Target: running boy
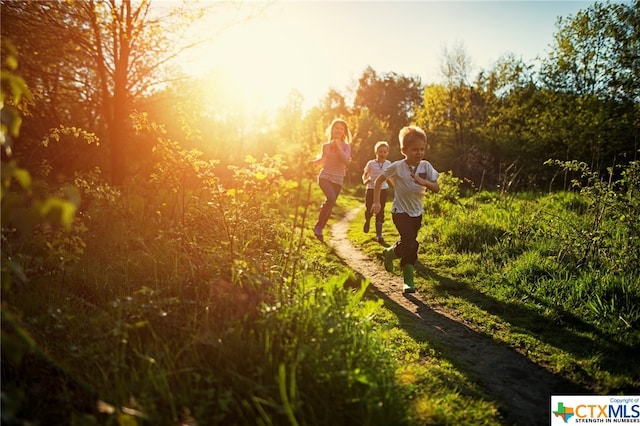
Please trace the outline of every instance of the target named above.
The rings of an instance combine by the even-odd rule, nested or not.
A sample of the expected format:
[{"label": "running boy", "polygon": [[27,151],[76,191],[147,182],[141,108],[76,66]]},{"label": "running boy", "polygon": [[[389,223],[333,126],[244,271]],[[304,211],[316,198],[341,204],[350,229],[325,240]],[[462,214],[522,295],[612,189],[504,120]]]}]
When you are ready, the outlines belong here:
[{"label": "running boy", "polygon": [[[388,167],[391,163],[387,158],[389,151],[389,144],[385,141],[379,141],[374,145],[374,150],[376,158],[367,162],[362,177],[362,182],[366,185],[365,202],[365,221],[363,231],[368,234],[370,227],[370,220],[373,215],[371,208],[373,203],[374,187],[376,178],[381,174],[384,169]],[[381,209],[375,216],[376,240],[382,244],[384,241],[382,235],[382,229],[384,218],[384,213],[387,196],[388,183],[384,181],[381,188],[380,199]]]},{"label": "running boy", "polygon": [[427,137],[424,131],[418,126],[408,126],[401,129],[399,133],[400,148],[405,159],[396,161],[383,171],[375,181],[372,211],[376,215],[381,209],[381,189],[387,179],[393,178],[394,188],[394,198],[392,208],[392,219],[400,237],[394,245],[383,250],[384,263],[386,271],[393,272],[393,259],[400,258],[400,263],[403,273],[403,292],[408,293],[415,292],[414,281],[414,266],[417,261],[418,246],[417,235],[422,223],[422,215],[424,211],[423,197],[426,189],[436,193],[440,190],[437,181],[439,174],[428,161],[423,160],[426,148]]}]

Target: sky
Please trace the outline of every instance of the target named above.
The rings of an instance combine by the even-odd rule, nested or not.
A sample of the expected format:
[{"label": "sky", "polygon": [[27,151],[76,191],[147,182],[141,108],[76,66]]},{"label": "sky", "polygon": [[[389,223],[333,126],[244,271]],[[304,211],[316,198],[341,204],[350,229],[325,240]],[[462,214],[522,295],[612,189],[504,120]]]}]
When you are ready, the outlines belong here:
[{"label": "sky", "polygon": [[[471,60],[473,77],[482,69],[488,69],[503,55],[510,53],[530,64],[550,51],[558,17],[568,18],[587,8],[594,1],[478,1],[329,1],[277,1],[255,18],[222,31],[212,42],[202,46],[185,61],[190,73],[201,76],[212,70],[226,69],[237,86],[235,93],[257,108],[277,108],[285,104],[289,92],[294,88],[303,95],[305,109],[317,105],[331,88],[347,95],[348,90],[356,87],[358,79],[369,65],[380,75],[392,72],[402,75],[419,77],[424,85],[441,81],[440,68],[444,50],[461,46]],[[203,21],[192,29],[197,32],[212,32],[218,24],[212,19]]]}]

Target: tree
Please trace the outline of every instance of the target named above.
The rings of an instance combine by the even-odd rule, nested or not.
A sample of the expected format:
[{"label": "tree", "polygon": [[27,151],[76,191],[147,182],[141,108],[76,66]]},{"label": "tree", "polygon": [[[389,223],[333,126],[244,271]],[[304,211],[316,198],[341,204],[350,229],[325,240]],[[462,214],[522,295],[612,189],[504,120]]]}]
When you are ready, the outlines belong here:
[{"label": "tree", "polygon": [[[351,182],[360,182],[362,173],[367,161],[371,160],[375,156],[374,149],[376,142],[383,140],[389,142],[389,136],[390,134],[387,123],[374,116],[368,109],[362,109],[356,119],[357,127],[354,131],[354,137],[352,145],[352,161],[348,168],[348,172]],[[390,151],[389,160],[393,160],[401,158],[399,146],[390,144]]]},{"label": "tree", "polygon": [[[2,39],[19,41],[20,72],[32,91],[33,98],[24,117],[24,128],[17,154],[28,168],[35,171],[41,166],[40,162],[44,155],[42,141],[52,128],[57,128],[61,125],[91,130],[102,136],[105,124],[99,119],[99,106],[93,68],[86,66],[92,62],[87,50],[79,48],[78,41],[86,37],[87,28],[74,15],[67,2],[37,2],[14,1],[2,3]],[[46,148],[46,157],[50,159],[69,154],[69,147],[57,144]],[[75,154],[86,160],[91,157],[86,145],[74,147]],[[55,173],[63,173],[60,169]]]},{"label": "tree", "polygon": [[572,17],[558,20],[554,48],[542,65],[541,80],[544,87],[569,99],[574,108],[557,110],[562,116],[552,118],[574,123],[574,131],[569,137],[569,147],[571,158],[588,162],[593,170],[602,170],[620,161],[622,157],[633,157],[637,148],[640,118],[640,58],[638,54],[640,47],[640,2],[636,1],[633,5],[596,3]]},{"label": "tree", "polygon": [[[192,16],[185,7],[178,7],[163,14],[155,15],[151,13],[151,2],[147,0],[134,3],[130,0],[109,0],[102,2],[88,0],[78,4],[78,13],[89,26],[90,30],[89,38],[80,40],[80,45],[90,53],[97,72],[101,103],[101,112],[107,124],[110,145],[111,175],[112,184],[121,186],[127,175],[127,141],[133,127],[129,117],[137,96],[149,93],[152,86],[158,82],[158,74],[161,70],[161,66],[185,47],[183,43],[178,43],[176,38],[188,25]],[[172,28],[171,32],[164,30],[168,27]]]},{"label": "tree", "polygon": [[348,116],[350,112],[343,94],[334,89],[330,89],[321,101],[321,109],[323,112],[325,121],[330,122],[335,118]]},{"label": "tree", "polygon": [[419,77],[407,77],[393,72],[381,75],[377,74],[371,67],[367,67],[360,78],[354,102],[354,108],[357,113],[366,107],[373,116],[388,124],[390,132],[389,143],[398,144],[398,133],[401,128],[412,123],[416,109],[422,106],[422,85]]},{"label": "tree", "polygon": [[[162,90],[144,99],[144,104],[138,103],[138,108],[142,111],[148,112],[150,121],[163,124],[169,138],[179,142],[184,149],[196,148],[208,158],[215,158],[225,163],[244,164],[244,156],[250,154],[260,159],[264,153],[273,154],[277,151],[278,139],[268,134],[273,130],[268,120],[268,116],[263,112],[259,114],[251,110],[247,103],[238,94],[239,87],[226,71],[215,70],[201,77],[195,78],[183,78],[173,81]],[[153,144],[153,138],[148,140]]]},{"label": "tree", "polygon": [[302,94],[297,89],[293,89],[289,92],[286,104],[278,110],[277,119],[278,138],[281,142],[280,152],[284,153],[287,158],[295,159],[293,163],[294,167],[298,167],[302,168],[306,167],[305,156],[316,147],[310,144],[316,145],[308,139],[312,139],[304,135],[302,119],[303,115],[303,109],[302,107],[304,99]]},{"label": "tree", "polygon": [[[4,38],[2,44],[2,56],[0,102],[1,116],[0,137],[2,154],[1,175],[1,236],[2,252],[1,261],[2,295],[4,301],[5,291],[9,290],[12,282],[15,278],[24,283],[28,280],[23,264],[33,264],[32,257],[33,253],[25,256],[22,252],[28,241],[44,251],[56,252],[56,244],[46,239],[52,232],[42,231],[38,237],[34,238],[34,229],[51,225],[71,228],[79,201],[78,193],[70,188],[65,191],[70,200],[66,200],[47,193],[33,180],[29,171],[19,166],[14,154],[15,143],[20,134],[22,123],[21,117],[25,103],[31,100],[32,94],[23,78],[16,73],[18,62],[16,48]],[[58,253],[56,257],[59,261],[61,257]]]},{"label": "tree", "polygon": [[[204,41],[182,37],[192,22],[200,16],[201,10],[186,3],[169,5],[158,3],[158,7],[152,8],[152,0],[116,0],[72,2],[60,0],[48,2],[3,2],[3,36],[10,32],[12,36],[25,40],[25,47],[37,53],[28,57],[27,69],[32,71],[24,78],[29,82],[34,81],[34,93],[40,94],[41,103],[51,107],[42,110],[47,123],[56,122],[51,128],[67,120],[74,122],[63,124],[81,127],[96,133],[109,149],[111,179],[113,184],[121,185],[127,177],[130,163],[136,163],[131,148],[135,143],[134,125],[129,116],[142,101],[168,81],[168,64],[183,51]],[[252,16],[251,7],[247,14],[239,13],[233,20],[234,24]]]},{"label": "tree", "polygon": [[535,84],[535,77],[532,66],[527,64],[512,54],[507,54],[499,59],[490,70],[483,71],[478,75],[475,85],[477,91],[483,93],[486,113],[486,121],[479,129],[479,150],[484,156],[482,175],[479,188],[485,185],[492,187],[500,186],[502,190],[507,190],[516,184],[516,179],[521,177],[528,183],[535,183],[532,179],[540,175],[540,166],[549,152],[549,146],[544,142],[549,139],[550,131],[539,126],[536,121],[540,115],[551,106],[546,104]]},{"label": "tree", "polygon": [[547,59],[543,63],[541,75],[542,82],[551,89],[575,94],[579,96],[592,95],[615,98],[626,97],[639,97],[640,60],[637,53],[640,48],[640,31],[638,27],[640,16],[640,3],[636,1],[634,7],[623,4],[605,4],[597,2],[573,16],[557,19],[558,32],[554,34],[555,44]]},{"label": "tree", "polygon": [[457,46],[452,50],[444,49],[441,67],[441,71],[443,78],[443,84],[437,85],[431,85],[425,88],[423,102],[424,106],[417,115],[417,123],[427,131],[430,138],[430,147],[436,156],[440,156],[441,169],[451,169],[458,178],[479,179],[482,168],[478,164],[480,155],[479,148],[479,128],[484,125],[486,113],[484,95],[469,83],[471,63],[469,58],[462,46]]}]

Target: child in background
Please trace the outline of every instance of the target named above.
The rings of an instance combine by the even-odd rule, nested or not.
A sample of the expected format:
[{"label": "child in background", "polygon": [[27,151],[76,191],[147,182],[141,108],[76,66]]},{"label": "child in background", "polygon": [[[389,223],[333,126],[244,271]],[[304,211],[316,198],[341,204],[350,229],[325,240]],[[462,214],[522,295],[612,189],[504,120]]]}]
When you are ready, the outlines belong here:
[{"label": "child in background", "polygon": [[334,119],[327,129],[327,134],[329,141],[323,144],[320,156],[314,160],[310,161],[312,165],[321,163],[323,166],[318,177],[318,183],[326,198],[321,206],[318,219],[313,229],[314,235],[318,240],[323,241],[323,230],[331,214],[332,210],[335,205],[343,183],[346,172],[346,168],[351,158],[351,134],[345,121],[341,119]]},{"label": "child in background", "polygon": [[440,189],[437,181],[439,174],[428,161],[422,159],[426,149],[427,137],[424,131],[418,126],[408,126],[400,129],[399,136],[401,151],[405,159],[394,162],[383,171],[375,181],[372,211],[376,215],[381,209],[381,189],[387,179],[393,178],[394,188],[394,198],[391,212],[393,221],[400,236],[399,240],[392,246],[384,249],[383,253],[385,269],[389,272],[393,272],[393,260],[399,257],[403,275],[403,293],[415,293],[414,278],[414,266],[417,261],[418,246],[417,235],[422,223],[422,215],[424,211],[423,199],[426,188],[435,193]]},{"label": "child in background", "polygon": [[[374,187],[376,179],[382,172],[386,168],[392,163],[387,158],[389,151],[389,144],[385,141],[379,141],[374,145],[375,160],[369,160],[366,165],[362,177],[362,182],[366,185],[365,202],[365,221],[363,231],[368,234],[370,227],[370,220],[373,215],[371,208],[373,203]],[[381,209],[375,216],[376,240],[380,243],[384,242],[382,235],[382,229],[384,218],[384,213],[387,196],[388,183],[384,181],[381,187],[380,199]]]}]

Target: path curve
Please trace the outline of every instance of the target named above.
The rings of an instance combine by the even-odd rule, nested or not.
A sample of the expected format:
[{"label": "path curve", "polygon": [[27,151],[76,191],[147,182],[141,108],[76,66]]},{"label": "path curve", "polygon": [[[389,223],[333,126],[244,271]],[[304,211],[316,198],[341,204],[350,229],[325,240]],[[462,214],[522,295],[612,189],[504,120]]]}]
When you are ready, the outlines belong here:
[{"label": "path curve", "polygon": [[349,212],[331,227],[329,244],[343,260],[348,265],[355,271],[370,280],[371,285],[385,302],[394,303],[410,313],[414,321],[441,347],[446,348],[446,353],[458,368],[474,378],[490,397],[494,398],[500,405],[505,425],[548,425],[550,421],[550,395],[589,393],[577,388],[576,385],[536,364],[514,350],[478,333],[466,325],[452,313],[439,307],[430,307],[418,292],[411,295],[402,295],[402,278],[386,271],[381,264],[370,258],[351,244],[347,237],[349,223],[361,213],[362,206]]}]

